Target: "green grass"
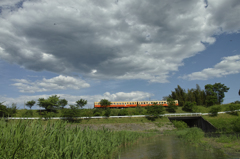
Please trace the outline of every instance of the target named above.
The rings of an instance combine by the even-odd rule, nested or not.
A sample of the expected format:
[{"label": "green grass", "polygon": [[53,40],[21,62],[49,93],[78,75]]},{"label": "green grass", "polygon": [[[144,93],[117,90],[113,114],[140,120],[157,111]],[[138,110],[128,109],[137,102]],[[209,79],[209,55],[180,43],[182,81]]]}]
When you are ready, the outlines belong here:
[{"label": "green grass", "polygon": [[234,122],[233,124],[233,122],[237,120],[240,120],[239,116],[228,114],[219,114],[219,115],[215,117],[207,116],[201,116],[215,126],[218,130],[218,132],[224,133],[228,133],[235,132]]},{"label": "green grass", "polygon": [[116,151],[119,147],[133,142],[142,137],[147,137],[153,135],[153,133],[142,133],[126,131],[118,131],[116,132],[105,129],[101,130],[96,130],[86,129],[82,130],[78,127],[74,127],[72,128],[66,127],[67,123],[62,121],[58,121],[53,123],[49,122],[43,124],[42,120],[28,121],[16,121],[8,123],[1,119],[0,124],[1,131],[0,138],[0,158],[67,158],[110,158],[114,151]]}]

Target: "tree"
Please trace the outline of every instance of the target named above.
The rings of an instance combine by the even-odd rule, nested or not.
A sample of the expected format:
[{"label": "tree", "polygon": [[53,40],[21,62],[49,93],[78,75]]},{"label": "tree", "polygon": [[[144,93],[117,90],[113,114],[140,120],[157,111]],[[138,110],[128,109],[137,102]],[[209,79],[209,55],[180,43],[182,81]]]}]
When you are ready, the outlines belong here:
[{"label": "tree", "polygon": [[175,104],[174,99],[170,98],[168,98],[168,106],[167,110],[168,112],[172,112],[175,113],[177,108],[177,106]]},{"label": "tree", "polygon": [[101,99],[100,104],[102,107],[106,107],[111,105],[111,102],[106,99]]},{"label": "tree", "polygon": [[51,111],[59,108],[60,104],[59,103],[59,99],[60,97],[56,95],[54,95],[50,96],[48,99],[40,98],[38,99],[38,103],[39,107],[45,108],[47,111]]},{"label": "tree", "polygon": [[213,89],[213,85],[209,84],[208,84],[206,85],[205,86],[206,97],[206,101],[205,101],[207,106],[211,106],[217,103],[218,99],[217,101],[217,95],[214,91]]},{"label": "tree", "polygon": [[170,97],[168,96],[163,96],[162,99],[164,101],[168,101],[166,100]]},{"label": "tree", "polygon": [[187,99],[187,94],[185,90],[183,89],[178,85],[177,88],[176,87],[174,92],[173,90],[171,95],[169,95],[169,98],[171,98],[175,100],[179,100],[178,101],[179,106],[183,106]]},{"label": "tree", "polygon": [[59,103],[62,108],[63,109],[68,103],[69,102],[65,99],[61,99],[60,98]]},{"label": "tree", "polygon": [[30,108],[31,109],[36,102],[33,100],[29,101],[26,103],[26,106]]},{"label": "tree", "polygon": [[1,102],[3,103],[0,103],[0,117],[4,117],[7,116],[7,107],[4,105],[2,104],[5,102]]},{"label": "tree", "polygon": [[224,84],[219,83],[215,83],[213,86],[213,90],[217,95],[218,104],[221,104],[223,101],[223,99],[225,96],[224,92],[229,92],[227,91],[231,88],[225,86]]},{"label": "tree", "polygon": [[87,104],[87,100],[81,99],[77,101],[76,100],[76,105],[77,107],[81,107],[81,108]]},{"label": "tree", "polygon": [[191,102],[187,101],[182,109],[183,110],[188,112],[192,112],[194,107],[195,104],[196,106],[196,102]]},{"label": "tree", "polygon": [[146,107],[147,111],[147,114],[151,115],[158,118],[159,116],[160,118],[160,115],[164,114],[164,110],[163,106],[159,105],[158,105],[155,103],[151,106]]}]

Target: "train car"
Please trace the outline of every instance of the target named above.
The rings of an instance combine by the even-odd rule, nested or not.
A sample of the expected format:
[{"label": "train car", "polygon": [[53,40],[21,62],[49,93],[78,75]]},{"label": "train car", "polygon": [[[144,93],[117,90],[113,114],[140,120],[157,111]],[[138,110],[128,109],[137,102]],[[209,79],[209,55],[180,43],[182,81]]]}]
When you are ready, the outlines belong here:
[{"label": "train car", "polygon": [[[115,108],[124,108],[137,107],[137,105],[141,106],[142,107],[150,106],[154,105],[154,103],[158,105],[167,106],[168,106],[168,102],[166,101],[114,101],[116,102],[111,102],[111,105],[106,107]],[[100,104],[100,102],[94,102],[94,108],[103,108]],[[178,100],[173,101],[175,102],[175,105],[178,105]]]}]

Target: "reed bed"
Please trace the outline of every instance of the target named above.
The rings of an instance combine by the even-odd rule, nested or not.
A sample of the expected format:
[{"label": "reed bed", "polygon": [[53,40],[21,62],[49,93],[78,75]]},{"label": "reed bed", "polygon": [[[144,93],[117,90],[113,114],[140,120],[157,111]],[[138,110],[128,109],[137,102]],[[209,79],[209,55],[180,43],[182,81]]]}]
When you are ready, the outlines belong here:
[{"label": "reed bed", "polygon": [[141,137],[147,137],[153,134],[125,131],[111,131],[103,128],[103,130],[92,130],[88,128],[82,130],[78,127],[70,128],[68,127],[66,122],[62,121],[51,123],[43,124],[41,120],[33,121],[23,121],[11,122],[9,123],[3,120],[0,120],[0,127],[1,131],[0,140],[0,158],[17,158],[21,159],[28,158],[52,158],[56,159],[69,158],[87,158],[85,159],[92,158],[90,159],[99,158],[112,158],[113,152],[117,150],[120,146],[132,143]]}]

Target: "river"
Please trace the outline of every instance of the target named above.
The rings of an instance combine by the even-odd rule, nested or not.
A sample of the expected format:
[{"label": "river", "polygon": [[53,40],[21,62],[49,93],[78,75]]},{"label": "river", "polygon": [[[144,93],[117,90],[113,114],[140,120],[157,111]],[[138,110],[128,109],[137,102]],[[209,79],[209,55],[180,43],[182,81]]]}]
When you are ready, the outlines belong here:
[{"label": "river", "polygon": [[207,151],[203,148],[201,146],[197,147],[195,147],[189,144],[183,143],[182,140],[181,140],[174,136],[156,136],[156,137],[149,139],[140,141],[137,143],[131,146],[127,146],[121,149],[117,158],[126,159],[231,159],[236,159],[236,157],[227,156],[222,152],[216,149],[211,149]]}]

